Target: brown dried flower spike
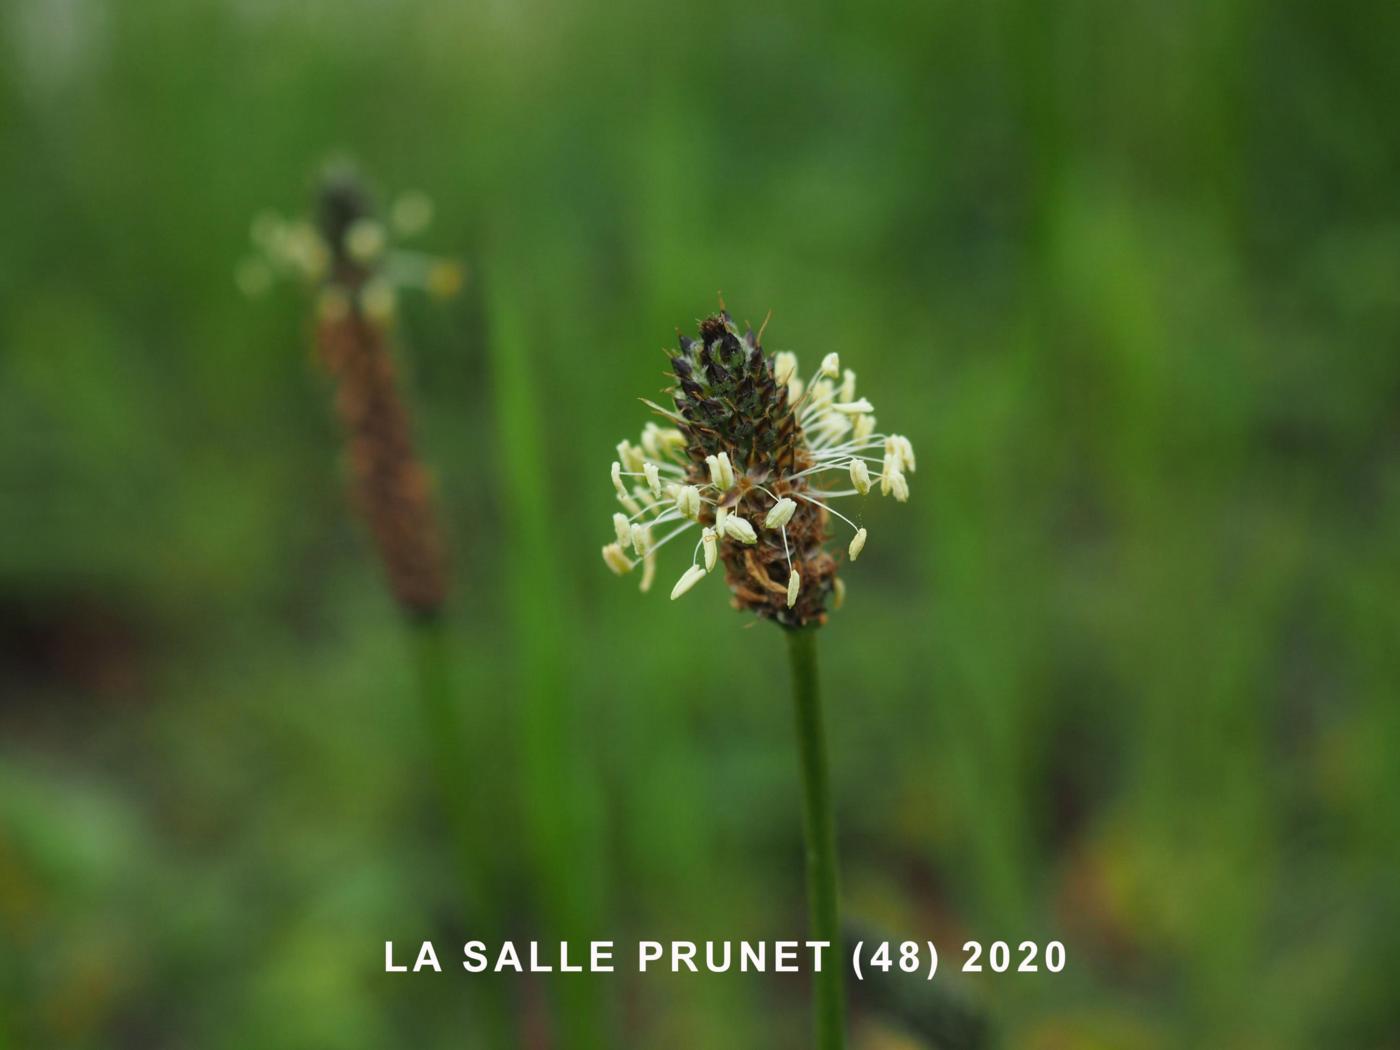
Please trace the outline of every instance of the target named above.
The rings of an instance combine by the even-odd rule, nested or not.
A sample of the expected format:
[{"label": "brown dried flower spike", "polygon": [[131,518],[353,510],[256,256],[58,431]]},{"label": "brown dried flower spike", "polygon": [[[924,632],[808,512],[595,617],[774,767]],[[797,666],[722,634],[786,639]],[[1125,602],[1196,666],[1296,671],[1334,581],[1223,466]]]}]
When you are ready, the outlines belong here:
[{"label": "brown dried flower spike", "polygon": [[[826,550],[833,515],[856,531],[847,551],[853,561],[864,546],[867,532],[830,506],[835,497],[867,494],[875,481],[902,502],[909,497],[905,473],[915,470],[914,453],[906,437],[876,433],[872,404],[855,396],[855,373],[841,370],[836,353],[828,354],[809,383],[797,378],[797,358],[791,353],[766,354],[760,336],[747,327],[741,333],[724,310],[702,321],[698,341],[681,336],[679,350],[671,357],[674,410],[647,402],[673,426],[646,425],[639,445],[621,442],[612,470],[613,485],[625,511],[614,514],[616,541],[603,547],[604,562],[620,575],[636,566],[628,550],[643,562],[642,590],[652,584],[657,550],[695,525],[702,530],[689,567],[673,588],[672,599],[682,596],[722,560],[734,605],[794,629],[825,622],[828,598],[839,608],[843,592],[836,561]],[[816,483],[834,471],[849,478],[850,489],[821,488]],[[674,523],[658,540],[653,529]],[[872,475],[869,464],[878,462],[880,474]]]},{"label": "brown dried flower spike", "polygon": [[[447,591],[447,574],[429,474],[414,450],[409,414],[398,389],[391,337],[398,287],[417,285],[439,295],[453,294],[462,277],[455,264],[417,253],[390,249],[389,228],[376,219],[366,190],[348,170],[329,173],[319,193],[317,226],[305,221],[285,222],[270,213],[254,223],[253,237],[264,255],[244,262],[237,276],[247,292],[258,293],[277,275],[290,274],[318,288],[315,342],[321,362],[336,382],[336,408],[346,438],[354,503],[367,521],[395,599],[408,614],[429,620],[440,612]],[[394,232],[404,234],[420,231],[431,218],[431,205],[420,193],[401,196],[392,210]]]}]

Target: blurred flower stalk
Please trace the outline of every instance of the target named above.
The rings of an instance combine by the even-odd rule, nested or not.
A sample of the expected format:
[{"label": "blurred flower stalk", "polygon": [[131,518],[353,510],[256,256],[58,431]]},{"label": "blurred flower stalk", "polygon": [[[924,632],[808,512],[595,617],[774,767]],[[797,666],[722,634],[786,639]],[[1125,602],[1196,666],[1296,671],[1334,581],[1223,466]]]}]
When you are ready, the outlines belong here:
[{"label": "blurred flower stalk", "polygon": [[679,350],[671,355],[673,409],[645,401],[666,423],[647,423],[637,444],[621,441],[609,474],[621,509],[613,515],[615,539],[601,549],[605,564],[619,576],[641,566],[641,590],[651,589],[660,548],[698,528],[689,566],[671,588],[671,600],[679,599],[721,564],[734,607],[777,622],[787,633],[803,786],[810,922],[813,938],[831,943],[830,964],[814,976],[816,1046],[829,1050],[845,1045],[844,962],[840,944],[837,859],[817,669],[815,631],[845,599],[837,558],[828,551],[834,517],[851,531],[845,554],[854,562],[866,545],[867,529],[831,506],[836,499],[866,496],[874,489],[903,503],[909,496],[908,476],[916,470],[915,452],[905,436],[878,432],[872,403],[856,394],[856,375],[829,352],[809,379],[800,378],[798,358],[788,351],[770,355],[762,349],[762,331],[737,327],[721,304],[720,312],[701,321],[697,341],[680,335]]},{"label": "blurred flower stalk", "polygon": [[[420,289],[439,299],[456,295],[464,279],[458,263],[398,247],[392,239],[420,234],[432,220],[432,202],[421,193],[404,194],[393,203],[388,226],[377,219],[369,193],[352,169],[336,167],[325,174],[318,194],[316,223],[263,213],[253,224],[252,238],[260,254],[239,264],[235,279],[246,294],[261,295],[279,278],[292,278],[316,290],[314,341],[320,363],[335,382],[335,406],[347,447],[352,502],[368,527],[389,588],[410,629],[422,709],[468,921],[483,932],[490,931],[493,914],[483,884],[487,876],[477,858],[489,856],[471,777],[472,766],[456,691],[451,644],[443,618],[449,591],[449,571],[430,472],[417,453],[410,411],[401,393],[394,356],[398,296],[403,289]],[[506,1040],[512,1035],[508,1012],[499,1001],[489,998],[483,1000],[483,1021],[495,1039]]]}]

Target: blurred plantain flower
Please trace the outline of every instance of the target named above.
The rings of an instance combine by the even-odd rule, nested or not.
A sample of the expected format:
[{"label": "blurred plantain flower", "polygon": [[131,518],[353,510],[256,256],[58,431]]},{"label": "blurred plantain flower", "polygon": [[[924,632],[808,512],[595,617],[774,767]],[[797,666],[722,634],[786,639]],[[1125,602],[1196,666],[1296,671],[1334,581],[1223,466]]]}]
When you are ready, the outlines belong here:
[{"label": "blurred plantain flower", "polygon": [[391,234],[419,233],[431,220],[431,203],[420,193],[405,194],[392,205],[389,227],[378,219],[368,191],[350,168],[339,166],[326,172],[317,197],[317,220],[285,220],[268,212],[253,223],[252,237],[262,257],[245,261],[238,271],[239,284],[255,294],[283,275],[298,279],[316,288],[315,343],[320,362],[336,383],[336,408],[346,440],[353,500],[368,525],[394,597],[405,613],[418,620],[437,618],[446,597],[448,576],[429,472],[415,451],[410,414],[399,389],[392,337],[399,289],[418,286],[438,296],[454,294],[463,279],[456,263],[393,247]]},{"label": "blurred plantain flower", "polygon": [[405,247],[399,242],[422,233],[432,224],[432,200],[417,190],[401,194],[391,203],[387,224],[372,213],[367,193],[349,166],[335,166],[325,175],[320,194],[320,213],[315,221],[306,218],[288,219],[271,210],[260,213],[250,227],[255,252],[238,263],[234,276],[239,289],[251,297],[265,293],[280,279],[292,279],[320,288],[321,313],[336,315],[348,308],[353,295],[366,314],[383,321],[394,314],[400,289],[416,289],[445,300],[460,292],[465,275],[459,262]]},{"label": "blurred plantain flower", "polygon": [[908,500],[907,474],[915,472],[915,455],[907,437],[877,432],[871,402],[855,395],[856,373],[841,368],[837,353],[827,353],[815,375],[803,382],[794,353],[766,354],[761,345],[762,331],[739,330],[721,304],[721,312],[700,322],[698,341],[681,336],[679,350],[671,355],[673,409],[645,402],[669,424],[646,423],[638,444],[622,441],[610,477],[623,512],[614,514],[615,540],[602,548],[606,565],[620,575],[642,565],[642,591],[651,588],[659,549],[694,528],[701,529],[689,567],[672,588],[672,600],[684,595],[722,560],[734,605],[794,629],[825,622],[828,598],[838,607],[844,592],[836,579],[837,561],[827,550],[833,515],[853,530],[847,554],[854,561],[866,544],[866,531],[830,505],[837,498],[867,494],[877,482],[882,495]]}]

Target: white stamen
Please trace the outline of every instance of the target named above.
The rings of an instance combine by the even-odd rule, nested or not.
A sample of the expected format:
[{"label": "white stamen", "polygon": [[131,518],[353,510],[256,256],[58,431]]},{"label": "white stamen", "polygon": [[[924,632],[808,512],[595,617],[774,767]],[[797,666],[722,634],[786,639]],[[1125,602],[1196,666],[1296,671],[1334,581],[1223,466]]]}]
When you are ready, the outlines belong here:
[{"label": "white stamen", "polygon": [[725,532],[725,523],[730,514],[729,508],[723,507],[717,507],[715,517],[715,528],[716,532],[721,534]]},{"label": "white stamen", "polygon": [[749,521],[737,514],[731,514],[726,517],[724,524],[725,534],[731,539],[741,543],[751,545],[757,543],[757,534]]},{"label": "white stamen", "polygon": [[853,429],[853,439],[857,442],[863,442],[869,438],[874,431],[876,420],[874,416],[866,414],[855,417]]},{"label": "white stamen", "polygon": [[690,485],[679,487],[675,497],[675,504],[678,511],[685,517],[692,519],[697,518],[701,507],[701,500],[698,488]]},{"label": "white stamen", "polygon": [[852,459],[849,466],[850,476],[854,487],[862,496],[869,493],[871,486],[871,481],[868,469],[864,461],[860,459]]},{"label": "white stamen", "polygon": [[654,497],[659,498],[662,493],[658,467],[654,462],[646,461],[643,468],[647,483]]},{"label": "white stamen", "polygon": [[707,527],[702,532],[702,537],[701,541],[703,549],[706,572],[712,570],[716,564],[718,546],[716,533],[713,528]]},{"label": "white stamen", "polygon": [[652,544],[652,538],[649,526],[634,522],[631,527],[631,537],[632,545],[637,555],[644,556],[650,551]]},{"label": "white stamen", "polygon": [[643,574],[638,589],[643,593],[649,592],[655,577],[657,559],[654,551],[650,551],[643,560]]},{"label": "white stamen", "polygon": [[602,556],[609,569],[619,576],[631,571],[635,564],[627,558],[619,544],[607,544],[602,549]]},{"label": "white stamen", "polygon": [[794,568],[790,573],[787,589],[786,603],[789,608],[793,607],[797,599],[801,584],[801,578],[798,571]]},{"label": "white stamen", "polygon": [[723,475],[723,482],[720,486],[721,490],[727,490],[733,487],[735,483],[735,477],[730,459],[727,452],[720,452],[717,457],[718,463]]},{"label": "white stamen", "polygon": [[910,473],[916,472],[916,463],[915,454],[909,439],[902,435],[893,435],[892,439],[900,455],[902,464],[907,467]]},{"label": "white stamen", "polygon": [[631,531],[628,517],[620,512],[613,513],[613,519],[619,547],[624,547],[630,545],[631,539]]},{"label": "white stamen", "polygon": [[856,373],[849,369],[845,369],[843,375],[843,381],[840,390],[840,397],[842,401],[848,402],[855,401]]},{"label": "white stamen", "polygon": [[699,565],[692,565],[682,575],[671,592],[671,600],[676,600],[688,591],[701,579],[706,575],[706,570]]},{"label": "white stamen", "polygon": [[791,352],[784,351],[776,354],[774,358],[774,376],[776,383],[780,386],[788,385],[797,373],[798,363],[796,355]]},{"label": "white stamen", "polygon": [[661,450],[657,435],[659,430],[655,423],[649,422],[644,425],[641,437],[641,441],[644,452],[648,457],[659,459],[661,455]]},{"label": "white stamen", "polygon": [[373,277],[364,283],[359,292],[361,306],[366,316],[371,320],[381,325],[386,324],[393,318],[397,308],[397,293],[392,283],[384,277]]},{"label": "white stamen", "polygon": [[833,352],[826,355],[821,363],[820,374],[833,379],[840,378],[841,372],[838,353]]},{"label": "white stamen", "polygon": [[722,469],[716,456],[712,454],[706,456],[706,462],[711,482],[720,491],[724,491],[727,487],[722,483],[723,475]]},{"label": "white stamen", "polygon": [[895,475],[891,482],[893,493],[897,501],[902,503],[908,501],[910,493],[907,480],[902,472]]},{"label": "white stamen", "polygon": [[858,400],[837,402],[831,406],[831,410],[847,415],[864,415],[873,412],[874,406],[868,399],[862,398]]},{"label": "white stamen", "polygon": [[611,465],[611,478],[619,498],[625,500],[630,498],[628,493],[622,481],[622,467],[620,462],[614,461]]},{"label": "white stamen", "polygon": [[857,559],[865,544],[867,536],[867,530],[864,528],[860,528],[851,541],[848,549],[848,553],[851,561],[853,562]]},{"label": "white stamen", "polygon": [[812,383],[808,392],[809,396],[808,403],[803,412],[803,420],[813,418],[829,406],[834,399],[835,391],[831,382],[826,379],[819,378]]},{"label": "white stamen", "polygon": [[769,511],[764,522],[764,527],[770,529],[783,528],[792,517],[797,506],[795,501],[783,496]]},{"label": "white stamen", "polygon": [[371,263],[383,252],[387,244],[387,237],[383,226],[376,220],[362,217],[351,223],[344,235],[344,246],[351,258],[362,264]]},{"label": "white stamen", "polygon": [[628,471],[642,472],[646,461],[642,451],[627,440],[623,440],[617,447],[619,459]]}]

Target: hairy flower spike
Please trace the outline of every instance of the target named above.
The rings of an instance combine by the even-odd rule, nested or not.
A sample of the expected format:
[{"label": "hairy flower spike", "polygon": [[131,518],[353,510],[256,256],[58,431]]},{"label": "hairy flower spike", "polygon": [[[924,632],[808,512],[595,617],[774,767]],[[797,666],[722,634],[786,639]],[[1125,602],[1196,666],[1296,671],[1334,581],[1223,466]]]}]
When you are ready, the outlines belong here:
[{"label": "hairy flower spike", "polygon": [[[837,560],[827,551],[834,525],[848,525],[854,534],[846,549],[853,562],[864,546],[867,532],[832,506],[839,497],[868,494],[875,480],[870,463],[881,463],[880,489],[902,501],[909,493],[904,471],[913,472],[913,451],[905,438],[876,432],[873,404],[856,393],[857,375],[830,352],[804,384],[797,356],[787,351],[769,356],[756,334],[722,312],[702,320],[696,340],[683,335],[671,361],[675,384],[669,392],[675,409],[652,406],[666,420],[647,424],[637,445],[624,441],[612,466],[612,484],[626,513],[614,516],[618,541],[604,557],[615,572],[629,544],[643,559],[645,584],[660,549],[695,525],[702,529],[688,568],[673,588],[672,598],[681,597],[720,562],[735,605],[794,628],[825,622],[827,604],[838,605],[845,590],[837,576]],[[625,484],[627,478],[644,479],[646,484]],[[848,475],[852,489],[839,488]]]}]

